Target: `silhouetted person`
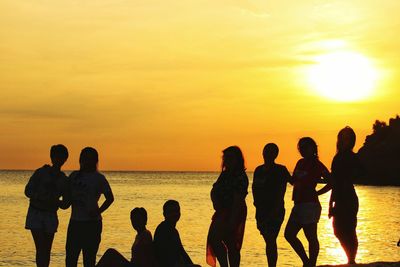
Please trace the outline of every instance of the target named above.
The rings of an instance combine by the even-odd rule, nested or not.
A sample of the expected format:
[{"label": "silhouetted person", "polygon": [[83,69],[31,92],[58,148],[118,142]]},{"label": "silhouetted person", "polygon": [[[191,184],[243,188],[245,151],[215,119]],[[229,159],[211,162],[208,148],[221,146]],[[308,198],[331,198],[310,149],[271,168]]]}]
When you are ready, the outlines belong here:
[{"label": "silhouetted person", "polygon": [[163,206],[164,221],[160,223],[156,229],[153,242],[155,251],[156,259],[159,267],[179,267],[200,266],[194,264],[185,250],[183,246],[180,238],[179,233],[176,228],[176,224],[180,218],[180,207],[178,202],[174,200],[167,200]]},{"label": "silhouetted person", "polygon": [[136,237],[131,249],[131,260],[129,261],[116,250],[114,249],[108,249],[99,261],[96,267],[156,267],[152,240],[152,236],[149,230],[146,229],[147,219],[147,211],[143,208],[134,208],[130,214],[131,223],[133,227],[137,232]]},{"label": "silhouetted person", "polygon": [[[81,152],[79,161],[81,170],[72,172],[69,177],[71,185],[71,197],[72,207],[71,218],[68,227],[66,246],[66,267],[76,267],[81,250],[83,253],[83,263],[84,267],[94,267],[97,253],[101,239],[102,225],[102,219],[101,214],[111,205],[114,200],[113,194],[110,186],[106,178],[97,170],[98,158],[98,153],[94,148],[86,147]],[[99,199],[103,193],[105,200],[99,208],[98,203]]]},{"label": "silhouetted person", "polygon": [[245,198],[248,192],[248,179],[246,174],[243,155],[239,147],[235,146],[231,146],[223,150],[222,167],[222,171],[214,185],[211,191],[211,199],[215,210],[209,230],[207,241],[207,263],[211,266],[216,266],[216,258],[221,267],[227,267],[229,262],[229,267],[238,267],[240,264],[240,252],[243,240],[247,212],[247,208]]},{"label": "silhouetted person", "polygon": [[[59,144],[51,146],[50,155],[52,165],[46,165],[36,170],[30,178],[25,188],[25,194],[30,200],[29,208],[27,214],[25,228],[31,230],[36,249],[36,265],[39,267],[45,267],[49,266],[51,249],[55,233],[58,227],[58,222],[57,211],[59,207],[66,209],[68,205],[65,201],[68,190],[68,183],[67,178],[61,170],[61,168],[68,158],[68,149],[63,145]],[[59,200],[61,196],[63,201]]]},{"label": "silhouetted person", "polygon": [[[317,145],[313,139],[309,137],[302,137],[298,143],[298,149],[302,157],[296,164],[293,174],[293,196],[294,206],[292,210],[287,224],[285,230],[285,237],[295,251],[299,256],[303,262],[304,266],[316,266],[317,259],[319,251],[319,243],[317,235],[317,224],[319,220],[321,212],[321,206],[317,195],[325,193],[331,189],[328,185],[316,192],[316,185],[320,182],[322,177],[327,179],[330,175],[328,170],[318,158],[318,154]],[[302,228],[309,244],[309,255],[308,257],[301,242],[297,237],[298,233]]]},{"label": "silhouetted person", "polygon": [[362,168],[359,160],[357,156],[353,151],[356,140],[356,136],[353,130],[349,127],[346,127],[339,131],[337,139],[337,152],[332,162],[332,177],[331,181],[332,191],[329,206],[329,217],[333,217],[333,227],[335,236],[338,238],[347,256],[349,265],[355,263],[356,253],[357,255],[358,241],[356,232],[357,220],[357,216],[359,205],[358,198],[353,184],[353,180],[360,172]]},{"label": "silhouetted person", "polygon": [[256,215],[257,227],[266,242],[266,253],[269,267],[276,267],[278,257],[276,240],[285,216],[284,197],[286,190],[286,186],[287,182],[291,182],[291,176],[286,167],[275,163],[275,160],[279,153],[279,149],[277,145],[273,143],[269,143],[264,147],[263,152],[264,164],[257,167],[254,172],[254,176],[252,188],[254,200],[254,204],[256,208]]}]

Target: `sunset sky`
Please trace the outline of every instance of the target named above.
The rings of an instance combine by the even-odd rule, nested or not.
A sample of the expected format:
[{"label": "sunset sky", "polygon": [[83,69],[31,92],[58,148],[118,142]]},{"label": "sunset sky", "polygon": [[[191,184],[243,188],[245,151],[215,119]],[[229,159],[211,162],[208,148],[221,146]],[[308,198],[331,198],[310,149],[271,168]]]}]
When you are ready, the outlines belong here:
[{"label": "sunset sky", "polygon": [[[261,151],[266,142],[276,142],[281,149],[277,161],[292,170],[299,156],[295,145],[301,136],[312,136],[319,145],[321,160],[329,167],[335,151],[336,133],[347,124],[355,129],[358,137],[356,149],[360,148],[376,119],[386,120],[400,113],[400,0],[320,1],[216,0],[148,0],[142,1],[124,0],[21,0],[1,0],[0,5],[0,169],[34,169],[49,161],[48,152],[51,144],[62,143],[69,147],[70,157],[64,169],[77,169],[79,152],[84,146],[93,146],[100,152],[100,170],[216,170],[220,169],[221,151],[229,145],[239,145],[244,153],[248,170],[252,170],[262,162]],[[374,90],[363,98],[349,101],[324,96],[309,79],[323,55],[354,54],[366,61],[374,79],[368,85]],[[349,67],[344,71],[352,77],[352,70],[363,68],[349,63],[337,68]],[[339,79],[342,87],[353,78]],[[352,89],[340,94],[346,96]]]}]

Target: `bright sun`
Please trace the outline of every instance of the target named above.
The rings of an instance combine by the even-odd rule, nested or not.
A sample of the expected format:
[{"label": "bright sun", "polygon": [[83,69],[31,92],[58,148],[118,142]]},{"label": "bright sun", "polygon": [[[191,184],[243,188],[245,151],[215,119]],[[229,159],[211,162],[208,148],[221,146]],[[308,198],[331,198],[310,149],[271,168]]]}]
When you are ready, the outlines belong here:
[{"label": "bright sun", "polygon": [[316,64],[309,69],[309,80],[313,87],[315,89],[324,96],[337,101],[355,101],[364,99],[368,97],[372,94],[377,78],[377,72],[367,58],[360,54],[353,52],[342,52],[335,52],[319,56],[316,59]]}]

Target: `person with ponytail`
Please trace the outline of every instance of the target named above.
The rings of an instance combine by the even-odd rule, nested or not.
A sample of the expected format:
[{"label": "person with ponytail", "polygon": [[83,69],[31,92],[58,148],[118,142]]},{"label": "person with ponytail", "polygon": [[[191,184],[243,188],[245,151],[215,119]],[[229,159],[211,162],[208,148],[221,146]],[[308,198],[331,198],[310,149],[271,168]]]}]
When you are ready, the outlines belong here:
[{"label": "person with ponytail", "polygon": [[[317,235],[317,226],[321,213],[321,206],[318,197],[318,195],[328,192],[331,186],[326,185],[320,190],[316,190],[317,183],[322,182],[322,178],[328,179],[330,175],[328,170],[318,157],[318,151],[316,142],[311,137],[302,137],[298,143],[298,149],[302,157],[296,164],[293,174],[293,196],[294,206],[292,210],[287,224],[285,230],[285,238],[296,252],[303,262],[303,266],[310,267],[316,266],[317,259],[319,251],[319,243]],[[308,257],[303,246],[297,235],[302,228],[309,244],[309,255]]]}]

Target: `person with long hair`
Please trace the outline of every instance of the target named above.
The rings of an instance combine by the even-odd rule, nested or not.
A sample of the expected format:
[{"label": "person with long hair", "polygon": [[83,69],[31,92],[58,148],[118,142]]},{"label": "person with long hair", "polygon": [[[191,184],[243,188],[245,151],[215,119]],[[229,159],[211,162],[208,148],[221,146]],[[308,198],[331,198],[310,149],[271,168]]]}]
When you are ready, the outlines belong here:
[{"label": "person with long hair", "polygon": [[239,147],[235,146],[231,146],[223,150],[222,165],[222,170],[211,191],[211,198],[215,212],[210,226],[207,241],[207,263],[211,266],[216,267],[216,258],[221,267],[228,267],[228,262],[230,267],[238,267],[240,264],[240,252],[243,240],[247,212],[247,208],[245,198],[248,192],[248,186],[249,182],[245,170],[244,157]]},{"label": "person with long hair", "polygon": [[[326,185],[320,190],[316,190],[317,183],[322,182],[322,178],[328,179],[330,175],[328,170],[318,157],[318,151],[316,142],[311,137],[302,137],[298,143],[298,149],[302,157],[296,164],[293,174],[293,197],[294,205],[285,229],[285,238],[289,243],[301,259],[305,267],[312,267],[316,266],[317,259],[319,252],[319,243],[317,233],[317,226],[321,213],[321,206],[318,197],[318,195],[328,192],[331,186]],[[297,235],[302,228],[309,244],[309,255],[308,257],[303,246]]]},{"label": "person with long hair", "polygon": [[[97,168],[98,162],[98,152],[93,147],[86,147],[81,152],[79,161],[81,170],[72,172],[69,177],[71,185],[71,198],[72,210],[67,232],[66,251],[66,267],[76,267],[81,250],[83,253],[83,263],[84,267],[95,267],[96,257],[101,239],[102,225],[102,213],[107,210],[114,200],[114,197],[110,186],[105,176],[99,172]],[[104,202],[99,206],[98,202],[102,193],[105,198]]]},{"label": "person with long hair", "polygon": [[26,219],[25,228],[30,230],[33,238],[36,250],[36,265],[39,267],[48,267],[50,263],[51,248],[59,223],[57,215],[58,208],[68,209],[67,198],[68,200],[68,182],[67,178],[61,169],[68,157],[68,150],[64,145],[58,144],[51,147],[50,151],[51,165],[46,165],[36,170],[30,178],[25,188],[25,195],[29,198],[30,202]]},{"label": "person with long hair", "polygon": [[356,232],[357,220],[357,216],[359,205],[358,198],[353,183],[353,179],[359,174],[362,169],[361,164],[357,156],[353,151],[356,140],[356,135],[352,128],[346,127],[339,131],[337,138],[337,152],[333,159],[331,168],[332,172],[332,176],[331,181],[332,191],[329,203],[329,217],[333,217],[333,227],[335,236],[339,239],[341,245],[347,256],[349,264],[354,264],[358,247],[358,241]]}]

